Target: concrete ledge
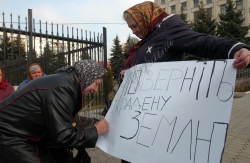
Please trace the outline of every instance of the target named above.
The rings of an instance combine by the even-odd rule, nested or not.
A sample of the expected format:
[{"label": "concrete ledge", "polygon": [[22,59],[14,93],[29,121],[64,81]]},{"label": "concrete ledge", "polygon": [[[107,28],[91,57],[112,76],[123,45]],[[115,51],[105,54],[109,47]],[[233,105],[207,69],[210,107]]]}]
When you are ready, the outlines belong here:
[{"label": "concrete ledge", "polygon": [[248,92],[244,92],[244,94],[250,94],[250,91],[246,91]]},{"label": "concrete ledge", "polygon": [[248,92],[234,92],[234,98],[239,98],[247,94],[250,94],[250,91],[246,91]]},{"label": "concrete ledge", "polygon": [[234,98],[239,98],[244,96],[244,92],[234,92]]}]

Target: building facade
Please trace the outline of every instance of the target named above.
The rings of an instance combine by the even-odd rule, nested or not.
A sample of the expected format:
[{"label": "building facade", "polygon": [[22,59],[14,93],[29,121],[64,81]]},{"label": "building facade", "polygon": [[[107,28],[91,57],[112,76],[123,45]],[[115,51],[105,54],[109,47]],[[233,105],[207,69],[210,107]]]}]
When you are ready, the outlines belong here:
[{"label": "building facade", "polygon": [[[224,13],[226,12],[226,8],[227,0],[154,0],[154,2],[160,6],[169,14],[180,14],[181,12],[181,7],[183,6],[184,13],[188,14],[187,15],[186,20],[189,21],[193,21],[195,16],[195,12],[198,11],[198,6],[200,5],[200,1],[203,1],[204,6],[211,14],[213,18],[219,19],[219,14]],[[250,25],[250,0],[233,0],[234,3],[237,10],[242,10],[243,18],[245,18],[244,25],[243,23],[244,26],[249,25]],[[250,36],[249,32],[247,36]]]}]

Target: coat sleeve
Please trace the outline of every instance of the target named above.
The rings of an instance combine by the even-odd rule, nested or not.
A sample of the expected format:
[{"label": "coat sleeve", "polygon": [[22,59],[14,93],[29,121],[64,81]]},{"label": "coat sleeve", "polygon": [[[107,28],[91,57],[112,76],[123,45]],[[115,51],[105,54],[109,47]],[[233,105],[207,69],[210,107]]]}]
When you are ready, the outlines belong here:
[{"label": "coat sleeve", "polygon": [[250,47],[246,45],[245,44],[234,40],[228,39],[223,38],[196,32],[191,29],[181,18],[179,15],[173,15],[173,16],[167,19],[166,26],[166,34],[169,38],[173,39],[173,47],[177,50],[183,51],[203,58],[220,59],[232,59],[236,51],[237,51],[242,48],[245,48],[250,49]]},{"label": "coat sleeve", "polygon": [[48,127],[48,131],[52,141],[52,145],[63,147],[95,147],[96,142],[98,138],[97,128],[94,126],[82,129],[72,126],[73,114],[77,99],[78,98],[75,90],[70,86],[59,86],[61,87],[54,88],[47,96],[43,102],[43,110],[46,122]]}]

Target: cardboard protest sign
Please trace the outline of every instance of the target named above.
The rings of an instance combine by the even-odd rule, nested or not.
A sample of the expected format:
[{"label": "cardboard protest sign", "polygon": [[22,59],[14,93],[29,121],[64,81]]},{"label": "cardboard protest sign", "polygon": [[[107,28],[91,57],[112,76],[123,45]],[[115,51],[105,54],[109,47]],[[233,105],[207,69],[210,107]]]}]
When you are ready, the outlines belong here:
[{"label": "cardboard protest sign", "polygon": [[99,137],[97,145],[102,150],[116,157],[135,163],[167,163],[165,162],[178,163],[182,162],[189,163],[199,163],[203,162],[208,163],[217,163],[221,162],[232,107],[236,73],[236,70],[232,66],[233,60],[221,60],[217,61],[193,61],[150,63],[137,65],[130,69],[126,70],[124,79],[119,89],[105,118],[108,120],[111,129],[105,134]]}]

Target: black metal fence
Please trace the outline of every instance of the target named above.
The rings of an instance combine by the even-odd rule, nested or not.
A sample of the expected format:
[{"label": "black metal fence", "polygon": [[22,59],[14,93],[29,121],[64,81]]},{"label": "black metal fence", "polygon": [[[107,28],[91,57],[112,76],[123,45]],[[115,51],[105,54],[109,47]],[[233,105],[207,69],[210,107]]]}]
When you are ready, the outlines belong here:
[{"label": "black metal fence", "polygon": [[246,85],[250,87],[250,68],[244,68],[246,69],[239,70],[237,71],[236,80],[236,87],[240,87],[242,85]]},{"label": "black metal fence", "polygon": [[[64,25],[52,24],[50,25],[46,22],[42,23],[40,19],[39,23],[35,23],[35,19],[32,18],[32,10],[28,8],[28,17],[25,18],[25,22],[21,22],[19,15],[18,18],[18,22],[12,22],[12,13],[10,16],[10,21],[5,21],[5,14],[2,12],[2,19],[0,27],[0,66],[4,68],[5,72],[5,76],[12,85],[17,85],[28,77],[28,73],[27,70],[30,64],[35,62],[40,64],[47,75],[54,73],[59,68],[67,65],[71,65],[78,60],[90,58],[102,63],[105,68],[107,68],[107,49],[106,28],[103,27],[103,34],[98,34],[89,32],[76,28],[69,29],[68,25],[65,29]],[[107,81],[105,80],[99,92],[95,95],[96,99],[93,104],[103,103],[103,101],[108,99]],[[87,100],[92,100],[93,97],[87,97]],[[17,30],[12,27],[17,24]],[[36,29],[37,25],[40,28]],[[70,30],[72,31],[70,36]]]}]

